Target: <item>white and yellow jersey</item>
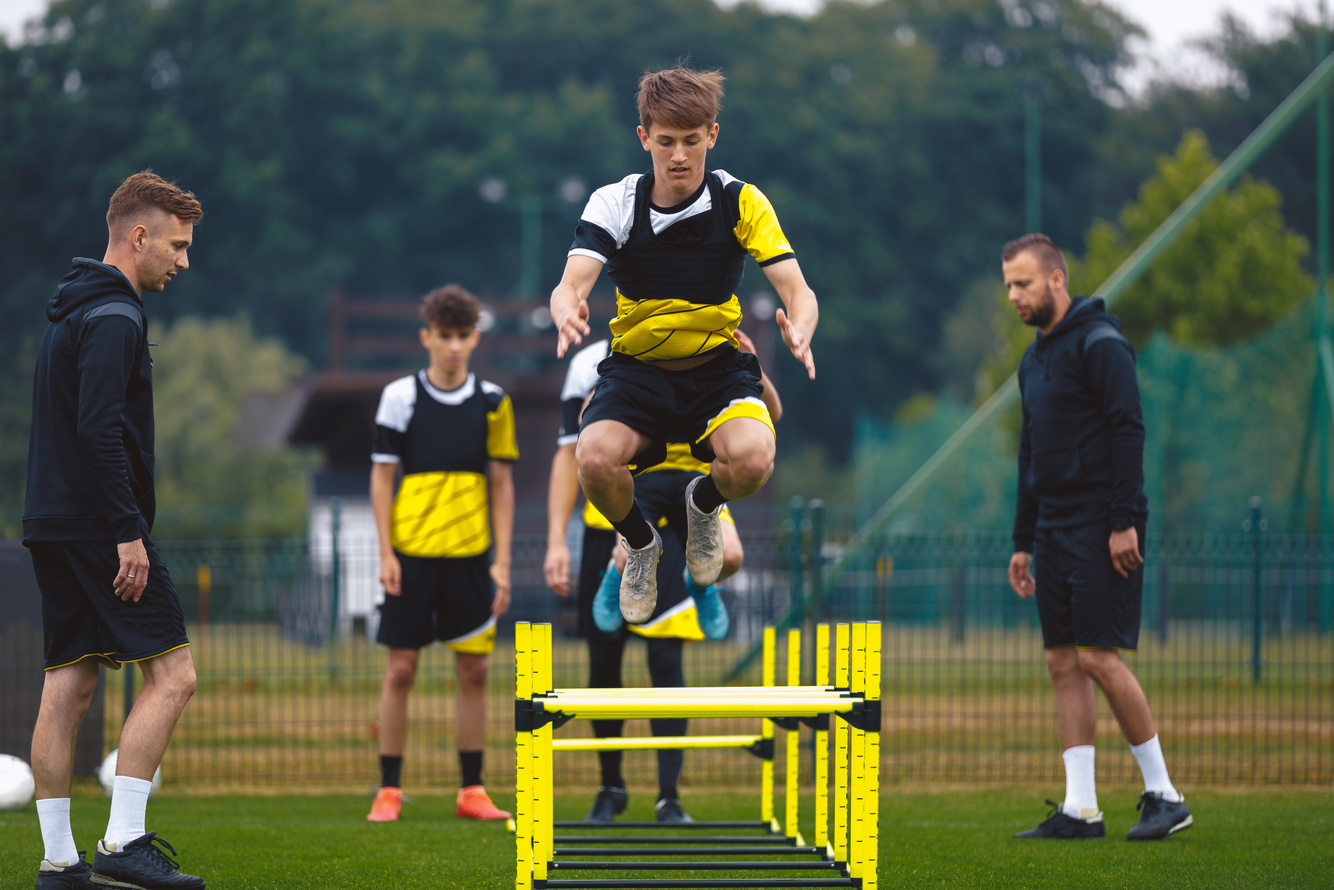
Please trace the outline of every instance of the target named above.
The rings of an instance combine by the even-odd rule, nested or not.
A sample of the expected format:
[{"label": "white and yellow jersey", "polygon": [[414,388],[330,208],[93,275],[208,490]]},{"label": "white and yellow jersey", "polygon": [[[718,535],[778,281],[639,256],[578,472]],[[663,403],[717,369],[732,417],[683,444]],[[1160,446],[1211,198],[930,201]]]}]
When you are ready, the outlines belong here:
[{"label": "white and yellow jersey", "polygon": [[720,170],[707,172],[698,192],[676,207],[662,208],[651,203],[653,173],[637,174],[595,191],[578,223],[570,255],[589,256],[605,264],[617,290],[617,316],[611,323],[611,350],[650,362],[690,357],[724,346],[738,347],[734,332],[743,316],[735,293],[742,279],[747,253],[763,266],[795,257],[769,201],[759,189]]}]

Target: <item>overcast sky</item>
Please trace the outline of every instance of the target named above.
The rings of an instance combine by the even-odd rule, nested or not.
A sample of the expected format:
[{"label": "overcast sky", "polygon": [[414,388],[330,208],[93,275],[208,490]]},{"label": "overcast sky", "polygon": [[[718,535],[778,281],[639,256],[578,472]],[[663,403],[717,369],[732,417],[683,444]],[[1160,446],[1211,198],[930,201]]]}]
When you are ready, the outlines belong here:
[{"label": "overcast sky", "polygon": [[[1216,30],[1224,11],[1230,11],[1261,34],[1271,33],[1284,12],[1300,9],[1313,17],[1319,0],[1102,0],[1108,5],[1121,10],[1132,20],[1144,26],[1149,33],[1148,45],[1134,47],[1140,62],[1127,78],[1132,91],[1156,70],[1197,83],[1216,83],[1221,75],[1183,47],[1188,41]],[[0,33],[13,45],[21,36],[23,22],[42,14],[49,0],[0,0]],[[806,13],[818,7],[820,0],[761,0],[771,9]],[[717,0],[723,5],[730,5],[737,0]]]}]

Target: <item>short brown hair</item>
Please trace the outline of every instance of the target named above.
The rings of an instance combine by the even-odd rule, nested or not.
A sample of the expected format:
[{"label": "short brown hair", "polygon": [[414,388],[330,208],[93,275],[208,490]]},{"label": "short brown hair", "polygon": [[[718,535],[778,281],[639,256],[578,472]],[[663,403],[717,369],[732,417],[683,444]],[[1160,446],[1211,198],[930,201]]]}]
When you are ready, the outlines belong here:
[{"label": "short brown hair", "polygon": [[724,93],[724,77],[719,70],[698,71],[679,65],[669,69],[644,74],[640,79],[637,103],[642,126],[648,131],[654,123],[681,129],[693,129],[703,126],[711,126],[716,120]]},{"label": "short brown hair", "polygon": [[476,326],[480,313],[480,304],[474,296],[458,284],[450,284],[431,291],[422,298],[420,309],[420,315],[424,324],[429,327],[445,330],[472,330]]},{"label": "short brown hair", "polygon": [[1039,233],[1030,233],[1013,240],[1004,245],[1002,252],[1002,258],[1005,263],[1011,261],[1021,253],[1027,251],[1033,253],[1046,273],[1059,269],[1063,273],[1068,285],[1069,277],[1068,267],[1062,252],[1047,235]]},{"label": "short brown hair", "polygon": [[204,216],[200,203],[191,192],[187,192],[148,169],[126,178],[111,197],[107,217],[108,228],[114,228],[117,223],[136,218],[146,211],[156,209],[173,215],[185,222],[194,224]]}]

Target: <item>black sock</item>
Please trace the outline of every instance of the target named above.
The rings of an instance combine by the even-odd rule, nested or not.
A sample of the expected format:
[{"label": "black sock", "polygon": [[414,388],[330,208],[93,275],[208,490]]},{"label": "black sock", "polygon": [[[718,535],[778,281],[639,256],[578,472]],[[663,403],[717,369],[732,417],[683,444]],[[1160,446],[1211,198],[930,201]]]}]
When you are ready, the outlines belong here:
[{"label": "black sock", "polygon": [[725,498],[721,495],[711,475],[706,475],[695,487],[692,494],[692,499],[696,508],[705,513],[711,513],[726,502]]},{"label": "black sock", "polygon": [[637,550],[649,546],[653,540],[653,532],[637,502],[632,502],[632,506],[628,514],[622,520],[613,522],[613,526],[626,540],[630,547]]},{"label": "black sock", "polygon": [[679,796],[676,785],[668,786],[664,786],[660,785],[659,800],[674,799],[678,799]]},{"label": "black sock", "polygon": [[601,771],[601,785],[605,787],[625,788],[625,782],[621,771],[622,751],[598,751]]},{"label": "black sock", "polygon": [[401,780],[402,756],[380,755],[380,762],[382,773],[382,786],[391,787],[401,787]]},{"label": "black sock", "polygon": [[461,781],[461,786],[466,787],[483,784],[481,780],[483,751],[460,751],[458,753],[462,776]]}]

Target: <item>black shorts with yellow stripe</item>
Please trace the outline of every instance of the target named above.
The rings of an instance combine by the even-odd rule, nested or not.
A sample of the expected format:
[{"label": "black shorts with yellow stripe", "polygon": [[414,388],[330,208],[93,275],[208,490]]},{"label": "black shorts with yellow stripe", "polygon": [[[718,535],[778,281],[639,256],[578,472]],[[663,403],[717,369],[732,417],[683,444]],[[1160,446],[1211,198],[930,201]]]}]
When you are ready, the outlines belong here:
[{"label": "black shorts with yellow stripe", "polygon": [[494,649],[496,621],[491,611],[494,598],[489,556],[485,554],[466,558],[416,557],[396,553],[401,567],[401,595],[385,595],[376,641],[391,648],[420,649],[438,640],[457,652],[486,655]]},{"label": "black shorts with yellow stripe", "polygon": [[762,388],[759,362],[754,355],[725,347],[716,358],[687,370],[668,370],[614,351],[598,365],[599,380],[582,417],[581,430],[602,419],[623,423],[651,440],[650,448],[634,457],[632,471],[637,473],[661,463],[666,459],[666,442],[689,442],[693,456],[705,463],[713,459],[712,449],[704,440],[726,421],[741,417],[751,417],[773,429],[772,421],[761,397]]},{"label": "black shorts with yellow stripe", "polygon": [[177,592],[165,565],[150,538],[145,534],[142,539],[150,565],[145,590],[139,601],[122,601],[112,587],[120,569],[119,553],[115,542],[29,542],[36,580],[42,596],[45,669],[50,670],[90,658],[110,668],[119,668],[122,663],[146,660],[189,644]]}]

